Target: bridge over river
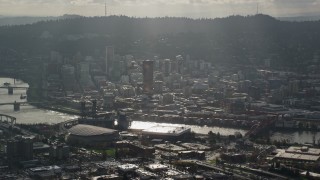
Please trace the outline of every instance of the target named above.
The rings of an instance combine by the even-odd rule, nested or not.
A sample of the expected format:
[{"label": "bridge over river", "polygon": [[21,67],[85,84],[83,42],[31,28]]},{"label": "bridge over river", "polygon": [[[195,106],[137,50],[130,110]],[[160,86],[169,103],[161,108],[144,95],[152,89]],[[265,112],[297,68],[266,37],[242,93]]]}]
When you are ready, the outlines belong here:
[{"label": "bridge over river", "polygon": [[0,114],[0,121],[1,123],[10,124],[12,127],[16,122],[16,118],[15,117],[4,114]]},{"label": "bridge over river", "polygon": [[25,89],[25,90],[29,89],[29,87],[21,86],[0,86],[0,89],[8,89],[8,94],[11,95],[13,94],[15,88],[16,89]]},{"label": "bridge over river", "polygon": [[42,104],[46,102],[29,102],[25,101],[21,102],[14,101],[16,102],[12,102],[0,103],[0,106],[9,105],[13,105],[13,107],[14,111],[18,111],[20,110],[20,106],[29,106],[31,104]]}]

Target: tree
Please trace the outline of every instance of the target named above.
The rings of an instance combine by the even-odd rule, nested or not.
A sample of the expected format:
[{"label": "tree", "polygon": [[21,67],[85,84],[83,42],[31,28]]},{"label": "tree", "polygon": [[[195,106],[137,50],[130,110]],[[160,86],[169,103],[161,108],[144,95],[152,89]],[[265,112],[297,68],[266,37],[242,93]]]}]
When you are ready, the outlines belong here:
[{"label": "tree", "polygon": [[106,160],[107,158],[107,154],[106,150],[103,150],[102,153],[102,160]]},{"label": "tree", "polygon": [[217,139],[220,140],[221,136],[219,132],[217,134]]},{"label": "tree", "polygon": [[306,176],[309,180],[310,177],[310,173],[309,170],[307,170],[306,175]]}]

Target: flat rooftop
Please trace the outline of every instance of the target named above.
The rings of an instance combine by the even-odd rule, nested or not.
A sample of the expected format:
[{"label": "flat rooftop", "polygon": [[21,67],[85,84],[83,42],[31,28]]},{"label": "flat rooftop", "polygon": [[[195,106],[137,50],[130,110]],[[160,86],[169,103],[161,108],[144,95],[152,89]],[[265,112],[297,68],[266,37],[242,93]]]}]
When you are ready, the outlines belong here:
[{"label": "flat rooftop", "polygon": [[167,170],[168,168],[168,166],[166,165],[155,163],[154,164],[150,164],[145,166],[146,168],[152,171],[158,171]]},{"label": "flat rooftop", "polygon": [[124,165],[120,165],[118,166],[119,170],[124,171],[131,171],[139,168],[138,167],[138,166],[134,164],[122,164]]},{"label": "flat rooftop", "polygon": [[304,154],[290,153],[285,152],[283,153],[278,153],[275,157],[277,158],[290,160],[305,161],[311,161],[315,162],[319,160],[320,158],[320,156],[316,155],[308,155]]},{"label": "flat rooftop", "polygon": [[169,144],[161,144],[155,145],[156,148],[166,151],[170,151],[174,152],[181,151],[185,151],[186,149],[186,148],[172,144],[168,143]]},{"label": "flat rooftop", "polygon": [[182,174],[184,174],[179,171],[171,169],[169,169],[164,173],[168,176],[177,176]]},{"label": "flat rooftop", "polygon": [[157,175],[153,173],[140,168],[141,169],[137,169],[136,172],[137,173],[141,176],[150,176],[157,177]]},{"label": "flat rooftop", "polygon": [[310,148],[305,146],[301,147],[296,146],[292,146],[290,147],[285,151],[288,153],[296,153],[301,154],[312,155],[316,155],[320,156],[320,149],[316,148]]},{"label": "flat rooftop", "polygon": [[185,133],[190,132],[191,132],[191,129],[186,127],[181,127],[167,126],[163,126],[157,125],[159,126],[154,126],[150,128],[146,129],[142,131],[143,134],[156,135],[164,135],[175,136],[179,136]]},{"label": "flat rooftop", "polygon": [[54,170],[60,170],[61,168],[61,167],[55,165],[51,166],[45,166],[33,168],[28,169],[33,172],[47,171]]},{"label": "flat rooftop", "polygon": [[183,147],[187,148],[185,149],[194,150],[210,150],[211,148],[207,146],[201,144],[193,143],[181,143],[180,145]]},{"label": "flat rooftop", "polygon": [[110,174],[112,175],[104,175],[93,177],[92,176],[92,180],[109,179],[118,179],[122,178],[120,177],[119,176],[115,174]]}]

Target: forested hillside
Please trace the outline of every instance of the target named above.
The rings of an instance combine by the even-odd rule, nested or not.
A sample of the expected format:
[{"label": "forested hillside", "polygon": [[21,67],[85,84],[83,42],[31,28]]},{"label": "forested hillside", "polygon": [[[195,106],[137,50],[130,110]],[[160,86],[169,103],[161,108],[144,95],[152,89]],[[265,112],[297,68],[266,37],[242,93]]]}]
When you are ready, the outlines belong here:
[{"label": "forested hillside", "polygon": [[298,22],[289,22],[276,20],[275,18],[265,15],[256,15],[246,17],[238,16],[216,19],[199,19],[177,18],[166,17],[162,18],[132,18],[124,16],[92,17],[82,17],[70,19],[64,19],[40,22],[28,25],[6,26],[0,27],[0,48],[3,52],[6,49],[12,49],[18,52],[29,55],[48,55],[51,50],[59,51],[67,55],[73,56],[77,52],[81,52],[84,54],[92,54],[97,51],[103,56],[104,47],[108,45],[115,45],[116,52],[121,55],[128,54],[133,54],[139,57],[149,57],[155,55],[169,58],[179,54],[185,55],[188,54],[195,59],[203,59],[214,62],[245,63],[261,63],[266,59],[270,59],[277,65],[301,65],[312,60],[315,55],[319,52],[320,46],[320,21]]}]

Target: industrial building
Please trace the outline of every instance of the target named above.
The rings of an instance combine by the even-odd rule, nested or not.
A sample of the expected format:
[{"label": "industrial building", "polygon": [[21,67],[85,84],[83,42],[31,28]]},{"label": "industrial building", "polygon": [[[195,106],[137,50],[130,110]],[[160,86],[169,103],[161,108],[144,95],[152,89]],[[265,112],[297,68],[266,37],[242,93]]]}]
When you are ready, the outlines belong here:
[{"label": "industrial building", "polygon": [[77,145],[92,146],[106,146],[111,144],[119,138],[119,134],[118,131],[112,129],[104,128],[96,126],[80,124],[79,124],[72,127],[68,130],[69,133],[67,134],[66,139],[69,144]]}]

